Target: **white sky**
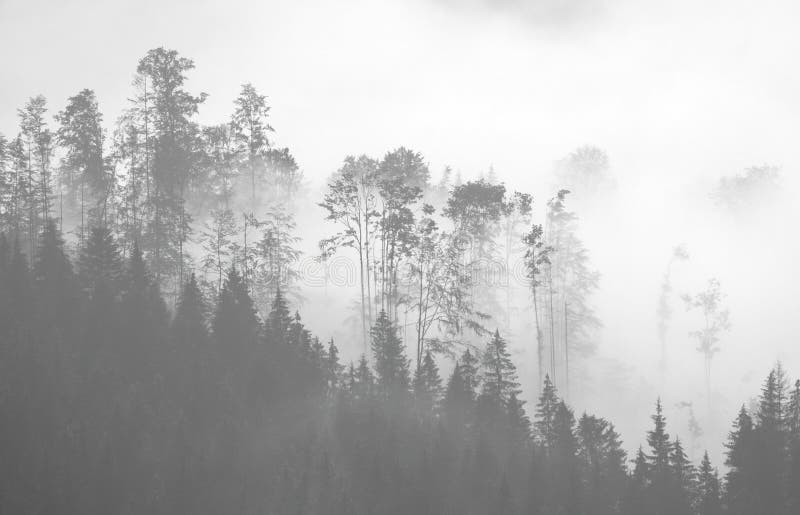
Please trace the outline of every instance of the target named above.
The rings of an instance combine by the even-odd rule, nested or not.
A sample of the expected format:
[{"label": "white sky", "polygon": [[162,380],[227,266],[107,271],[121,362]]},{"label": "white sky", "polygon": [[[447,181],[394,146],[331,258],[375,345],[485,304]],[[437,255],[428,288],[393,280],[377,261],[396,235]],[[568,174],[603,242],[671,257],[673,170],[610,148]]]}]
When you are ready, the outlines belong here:
[{"label": "white sky", "polygon": [[108,122],[115,120],[124,104],[138,58],[155,45],[174,48],[197,62],[187,88],[210,94],[201,119],[209,123],[227,118],[240,84],[249,80],[270,97],[278,142],[292,148],[309,178],[325,177],[347,153],[380,153],[400,143],[423,151],[437,173],[447,163],[469,175],[492,165],[506,178],[549,172],[551,163],[581,143],[593,143],[607,150],[616,164],[634,174],[656,173],[662,165],[679,174],[719,173],[711,168],[739,168],[750,163],[768,161],[781,164],[790,159],[797,127],[800,68],[796,64],[800,39],[793,35],[798,17],[796,2],[690,1],[665,2],[580,0],[501,1],[499,9],[482,0],[329,1],[89,0],[0,0],[0,57],[4,65],[0,87],[0,133],[16,132],[16,109],[35,93],[47,95],[53,114],[81,87],[95,88]]}]

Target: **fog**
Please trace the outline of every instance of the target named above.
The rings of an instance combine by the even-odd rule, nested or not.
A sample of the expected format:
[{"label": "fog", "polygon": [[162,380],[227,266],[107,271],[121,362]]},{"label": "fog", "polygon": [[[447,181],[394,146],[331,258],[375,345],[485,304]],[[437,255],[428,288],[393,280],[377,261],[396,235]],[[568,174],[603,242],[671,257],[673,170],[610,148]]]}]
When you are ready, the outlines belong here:
[{"label": "fog", "polygon": [[[713,1],[709,2],[466,0],[353,1],[117,1],[74,0],[66,2],[0,0],[0,56],[5,67],[0,86],[0,132],[12,136],[17,130],[16,110],[35,94],[46,95],[53,115],[68,97],[84,87],[94,87],[108,127],[122,114],[130,97],[134,64],[149,47],[175,48],[196,62],[186,88],[210,94],[198,117],[203,124],[227,120],[241,83],[251,82],[268,97],[275,142],[291,149],[305,177],[304,195],[296,212],[305,257],[301,312],[309,328],[323,339],[333,335],[347,359],[356,359],[363,348],[347,339],[357,283],[336,291],[320,284],[310,259],[318,253],[317,242],[331,232],[317,203],[346,154],[380,156],[401,145],[423,153],[436,182],[447,165],[468,181],[493,171],[508,188],[533,194],[535,220],[542,221],[546,201],[562,186],[554,173],[558,162],[581,145],[595,145],[609,155],[608,183],[596,191],[574,191],[569,206],[580,218],[580,234],[589,250],[592,267],[601,273],[598,291],[590,298],[603,325],[593,335],[598,351],[581,365],[587,371],[570,401],[579,412],[586,408],[615,421],[629,452],[642,445],[656,398],[661,396],[674,433],[686,435],[687,410],[678,404],[690,401],[705,433],[697,445],[721,462],[724,439],[740,406],[756,396],[767,372],[779,360],[791,374],[800,374],[800,312],[797,223],[800,218],[800,154],[795,141],[800,117],[797,21],[800,10],[796,2]],[[712,363],[712,411],[706,410],[702,357],[688,333],[702,326],[699,313],[686,310],[680,295],[701,292],[710,278],[718,278],[732,322]],[[721,205],[712,197],[721,180],[762,164],[779,167],[778,191],[758,195],[737,210]],[[535,343],[525,287],[521,278],[515,301],[521,310],[509,343],[520,368],[525,400],[533,405],[537,389]],[[673,315],[667,329],[668,369],[661,377],[657,308],[662,279],[675,246],[684,244],[690,258],[671,265]]]}]

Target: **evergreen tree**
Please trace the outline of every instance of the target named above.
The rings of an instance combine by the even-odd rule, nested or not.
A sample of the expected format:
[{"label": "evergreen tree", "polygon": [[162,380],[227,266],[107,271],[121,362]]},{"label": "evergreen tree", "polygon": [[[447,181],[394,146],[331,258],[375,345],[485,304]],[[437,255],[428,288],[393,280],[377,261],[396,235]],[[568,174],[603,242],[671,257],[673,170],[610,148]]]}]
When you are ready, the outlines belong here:
[{"label": "evergreen tree", "polygon": [[717,471],[713,469],[707,452],[705,452],[699,469],[697,486],[698,502],[697,509],[698,515],[720,515],[722,512],[722,506],[720,496],[720,485]]},{"label": "evergreen tree", "polygon": [[78,274],[84,289],[89,292],[97,291],[98,288],[106,288],[112,297],[116,295],[120,284],[123,267],[119,249],[113,234],[110,229],[104,226],[93,227],[81,252],[78,261]]},{"label": "evergreen tree", "polygon": [[535,425],[537,436],[540,442],[548,448],[552,448],[556,437],[555,432],[554,419],[560,402],[554,385],[550,380],[549,375],[545,375],[544,385],[536,408]]},{"label": "evergreen tree", "polygon": [[467,425],[472,415],[474,409],[475,395],[469,388],[462,371],[462,365],[457,361],[448,381],[442,404],[442,411],[446,425],[451,430],[455,432],[461,432]]},{"label": "evergreen tree", "polygon": [[441,394],[442,386],[438,368],[429,350],[427,351],[420,367],[417,368],[414,375],[413,388],[414,396],[421,413],[428,415],[432,414]]},{"label": "evergreen tree", "polygon": [[521,392],[517,378],[516,368],[509,354],[505,340],[500,336],[499,331],[496,331],[482,355],[482,363],[483,377],[482,394],[496,401],[505,406],[512,395],[517,395]]},{"label": "evergreen tree", "polygon": [[696,493],[696,472],[694,467],[690,462],[679,439],[676,438],[672,446],[669,459],[670,463],[672,486],[672,492],[670,500],[671,508],[670,514],[680,515],[682,514],[691,515]]},{"label": "evergreen tree", "polygon": [[739,515],[758,513],[759,507],[758,493],[755,487],[757,470],[756,469],[756,445],[753,420],[742,405],[726,444],[727,452],[726,464],[729,468],[726,478],[725,498],[729,513]]},{"label": "evergreen tree", "polygon": [[278,345],[288,344],[291,339],[290,331],[292,323],[292,318],[289,312],[288,305],[280,288],[278,288],[272,303],[271,311],[267,317],[265,325],[266,334],[268,342]]},{"label": "evergreen tree", "polygon": [[378,386],[386,396],[406,391],[409,386],[409,363],[406,357],[402,342],[398,336],[396,327],[391,321],[386,311],[381,311],[371,331],[372,341],[372,350],[374,358],[376,377]]},{"label": "evergreen tree", "polygon": [[209,340],[207,321],[208,310],[194,273],[184,285],[177,307],[171,328],[171,335],[173,343],[180,349],[202,349]]},{"label": "evergreen tree", "polygon": [[629,479],[625,495],[622,504],[622,511],[623,515],[640,515],[648,512],[648,506],[647,497],[649,485],[649,479],[650,474],[648,460],[647,456],[640,446],[637,452],[634,462],[634,467]]},{"label": "evergreen tree", "polygon": [[219,297],[214,316],[212,326],[213,335],[220,346],[231,348],[231,352],[236,353],[236,349],[241,349],[239,359],[246,359],[247,352],[242,349],[256,344],[260,333],[258,320],[253,302],[248,293],[242,278],[233,266],[228,273]]}]

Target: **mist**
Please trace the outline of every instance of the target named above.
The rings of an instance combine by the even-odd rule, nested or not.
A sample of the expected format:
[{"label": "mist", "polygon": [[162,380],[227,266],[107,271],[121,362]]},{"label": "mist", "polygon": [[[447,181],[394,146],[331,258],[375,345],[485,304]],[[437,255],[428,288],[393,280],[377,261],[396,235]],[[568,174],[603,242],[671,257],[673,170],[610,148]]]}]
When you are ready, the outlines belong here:
[{"label": "mist", "polygon": [[[429,174],[411,208],[415,223],[423,220],[423,203],[436,208],[432,218],[444,234],[468,233],[446,209],[461,185],[503,185],[506,203],[516,191],[532,195],[530,216],[505,244],[499,221],[489,229],[491,251],[483,257],[471,241],[461,259],[488,266],[489,283],[475,285],[500,307],[483,321],[480,335],[436,321],[429,338],[457,344],[432,352],[445,385],[468,347],[480,354],[496,329],[504,337],[518,374],[519,395],[533,424],[531,442],[537,442],[542,363],[537,352],[541,307],[535,308],[523,233],[542,223],[548,245],[551,202],[566,188],[565,205],[597,283],[582,299],[598,322],[580,338],[592,351],[576,350],[568,369],[570,380],[551,378],[577,418],[586,411],[614,422],[630,464],[653,426],[651,416],[659,399],[672,436],[681,438],[690,461],[698,464],[705,451],[723,476],[730,471],[729,434],[743,404],[756,416],[766,376],[776,367],[786,371],[787,389],[800,373],[798,274],[800,243],[793,235],[800,216],[800,155],[792,139],[800,114],[800,72],[793,64],[800,47],[794,23],[800,13],[795,2],[654,2],[478,0],[340,1],[131,2],[0,0],[0,54],[6,71],[0,85],[0,131],[10,143],[20,131],[22,112],[38,94],[47,98],[46,124],[56,131],[69,98],[88,87],[94,92],[105,132],[102,152],[113,178],[101,215],[64,207],[62,188],[69,154],[66,144],[53,144],[49,173],[59,181],[50,207],[44,193],[44,215],[22,232],[8,220],[0,231],[10,240],[28,237],[24,253],[32,271],[49,222],[57,219],[66,255],[79,269],[91,225],[107,227],[118,243],[122,261],[131,259],[142,237],[143,257],[164,296],[166,319],[176,318],[187,278],[196,274],[210,314],[237,268],[268,334],[274,313],[275,282],[257,290],[255,275],[278,259],[279,289],[310,335],[335,342],[343,368],[364,358],[374,366],[369,339],[384,301],[413,372],[422,364],[410,279],[399,287],[373,270],[377,302],[365,301],[358,255],[326,200],[351,157],[368,156],[379,170],[400,147],[416,153]],[[153,244],[136,224],[137,201],[130,193],[137,150],[126,153],[125,131],[141,126],[137,62],[156,48],[173,49],[194,61],[181,87],[197,98],[196,112],[186,115],[203,150],[192,154],[192,169],[204,170],[199,184],[179,183],[180,241],[174,264],[160,254],[158,229]],[[291,160],[260,162],[259,174],[293,166],[291,184],[256,183],[255,158],[239,148],[229,190],[219,195],[211,184],[226,165],[212,159],[210,128],[230,124],[245,83],[265,97],[268,150],[285,149]],[[696,334],[707,322],[690,301],[709,287],[717,279],[730,326],[721,330],[706,364]],[[596,149],[607,161],[580,175],[569,164],[580,149]],[[268,243],[254,250],[270,223],[280,224],[274,212],[291,217],[273,255]],[[223,205],[233,216],[224,255],[219,219]],[[0,199],[0,215],[12,214],[10,186]],[[288,439],[296,429],[289,415],[278,424]],[[327,422],[329,405],[308,410]],[[241,440],[256,445],[260,438],[249,434]]]}]

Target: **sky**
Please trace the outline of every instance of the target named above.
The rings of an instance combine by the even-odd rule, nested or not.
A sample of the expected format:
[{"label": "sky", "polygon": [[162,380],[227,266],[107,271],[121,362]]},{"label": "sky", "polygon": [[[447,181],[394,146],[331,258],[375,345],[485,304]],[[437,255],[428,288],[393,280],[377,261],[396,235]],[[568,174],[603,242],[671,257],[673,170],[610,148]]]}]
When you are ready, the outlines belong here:
[{"label": "sky", "polygon": [[[54,115],[79,89],[94,88],[109,127],[125,107],[137,60],[155,46],[173,48],[196,61],[186,89],[209,94],[199,118],[209,124],[227,120],[240,85],[249,81],[269,97],[276,144],[290,147],[312,187],[320,187],[348,153],[378,156],[401,144],[424,153],[435,176],[448,164],[468,178],[492,168],[511,187],[531,191],[539,209],[551,194],[553,164],[580,145],[593,144],[608,152],[617,189],[582,214],[584,237],[603,278],[595,304],[604,323],[600,357],[619,360],[629,367],[631,384],[647,384],[638,398],[616,403],[616,415],[632,409],[643,426],[657,389],[647,377],[653,370],[656,292],[672,246],[685,242],[693,260],[675,274],[679,292],[697,291],[711,275],[721,278],[735,327],[715,363],[721,380],[730,386],[722,395],[726,420],[733,418],[738,403],[757,392],[758,382],[777,358],[800,374],[797,261],[800,247],[792,238],[799,218],[798,144],[800,73],[800,38],[795,35],[800,5],[791,1],[507,0],[461,0],[216,1],[0,0],[0,133],[16,133],[16,111],[32,95],[45,94]],[[765,162],[781,167],[783,194],[770,206],[745,220],[724,215],[710,205],[708,192],[718,178]],[[696,322],[676,306],[676,320],[670,336],[676,365],[674,404],[697,387],[701,360],[684,335]],[[514,342],[521,356],[527,356],[523,342]]]}]

